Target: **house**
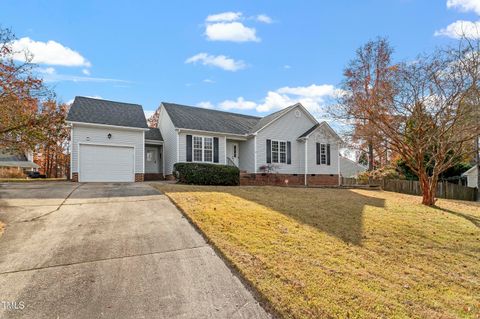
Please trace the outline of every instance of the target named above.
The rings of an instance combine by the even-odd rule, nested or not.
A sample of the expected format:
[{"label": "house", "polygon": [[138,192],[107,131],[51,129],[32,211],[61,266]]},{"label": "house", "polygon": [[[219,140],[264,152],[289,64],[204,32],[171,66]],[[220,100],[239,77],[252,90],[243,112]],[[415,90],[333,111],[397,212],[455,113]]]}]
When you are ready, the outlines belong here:
[{"label": "house", "polygon": [[466,177],[467,179],[467,185],[468,187],[477,188],[479,187],[478,182],[478,167],[479,166],[475,165],[461,175],[462,177]]},{"label": "house", "polygon": [[25,172],[34,170],[39,168],[39,165],[33,162],[33,152],[20,153],[16,153],[8,152],[0,150],[0,168],[15,168],[21,170]]},{"label": "house", "polygon": [[340,155],[340,173],[342,177],[350,178],[354,178],[355,177],[359,174],[363,172],[367,171],[367,167],[364,166],[357,162],[353,161],[346,157]]},{"label": "house", "polygon": [[78,97],[76,97],[66,120],[72,126],[72,180],[83,181],[139,181],[162,177],[174,179],[174,164],[178,162],[198,162],[238,166],[242,173],[242,184],[265,184],[265,167],[275,170],[275,184],[306,185],[339,185],[339,149],[343,141],[325,121],[320,123],[300,104],[296,104],[262,118],[253,116],[207,109],[170,103],[161,103],[159,113],[158,129],[149,129],[140,105]]}]

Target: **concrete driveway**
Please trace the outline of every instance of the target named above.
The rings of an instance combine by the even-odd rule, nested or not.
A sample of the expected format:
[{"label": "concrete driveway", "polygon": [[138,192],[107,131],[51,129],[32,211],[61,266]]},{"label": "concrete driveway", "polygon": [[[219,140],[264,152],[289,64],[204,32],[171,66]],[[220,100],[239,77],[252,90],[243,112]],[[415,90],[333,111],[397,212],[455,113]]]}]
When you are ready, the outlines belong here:
[{"label": "concrete driveway", "polygon": [[250,293],[167,198],[145,183],[119,184],[78,184],[66,182],[46,183],[0,184],[0,220],[7,224],[5,232],[0,239],[0,318],[246,318],[269,318],[268,314],[259,306]]}]

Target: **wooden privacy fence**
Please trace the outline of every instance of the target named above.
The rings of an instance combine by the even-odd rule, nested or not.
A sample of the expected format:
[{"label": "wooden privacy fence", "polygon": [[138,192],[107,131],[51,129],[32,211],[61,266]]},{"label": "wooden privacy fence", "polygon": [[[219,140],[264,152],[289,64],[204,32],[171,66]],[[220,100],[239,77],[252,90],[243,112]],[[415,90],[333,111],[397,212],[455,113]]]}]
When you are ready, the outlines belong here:
[{"label": "wooden privacy fence", "polygon": [[[383,190],[415,195],[420,195],[422,194],[419,181],[409,180],[397,180],[387,179],[371,181],[365,180],[358,180],[354,178],[342,178],[342,185],[345,186],[368,185],[379,185]],[[438,198],[454,199],[459,200],[476,201],[476,189],[456,184],[445,182],[439,182],[437,185],[437,190],[436,194]]]}]

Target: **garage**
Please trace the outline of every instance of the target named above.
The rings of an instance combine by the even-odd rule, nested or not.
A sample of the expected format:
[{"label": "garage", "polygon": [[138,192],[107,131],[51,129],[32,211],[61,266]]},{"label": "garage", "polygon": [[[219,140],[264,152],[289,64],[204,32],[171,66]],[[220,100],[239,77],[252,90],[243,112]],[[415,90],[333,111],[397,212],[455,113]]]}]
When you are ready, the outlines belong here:
[{"label": "garage", "polygon": [[80,144],[79,149],[79,182],[135,182],[135,177],[134,168],[135,166],[134,153],[134,147],[124,146],[101,145],[87,144]]}]

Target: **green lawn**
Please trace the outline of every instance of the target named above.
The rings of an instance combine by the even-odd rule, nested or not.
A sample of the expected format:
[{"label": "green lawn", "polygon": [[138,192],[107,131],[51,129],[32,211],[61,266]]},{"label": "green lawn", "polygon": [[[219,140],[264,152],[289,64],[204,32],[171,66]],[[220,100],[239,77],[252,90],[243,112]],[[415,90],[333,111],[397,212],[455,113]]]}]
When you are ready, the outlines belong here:
[{"label": "green lawn", "polygon": [[438,209],[421,206],[419,197],[387,192],[362,190],[286,188],[274,187],[209,187],[178,185],[156,185],[159,189],[170,197],[206,235],[210,240],[257,290],[280,315],[291,318],[480,318],[480,204],[446,200],[438,200]]}]

